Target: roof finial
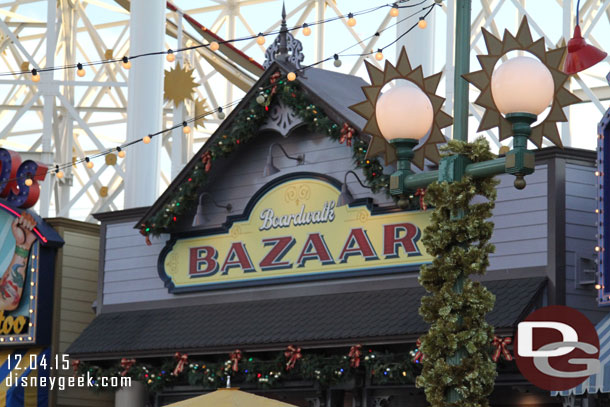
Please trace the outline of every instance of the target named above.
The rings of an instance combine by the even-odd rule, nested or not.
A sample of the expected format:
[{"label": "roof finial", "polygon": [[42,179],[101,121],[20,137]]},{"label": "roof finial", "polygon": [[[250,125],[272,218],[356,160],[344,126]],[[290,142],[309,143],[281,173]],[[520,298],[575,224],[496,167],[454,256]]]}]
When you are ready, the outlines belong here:
[{"label": "roof finial", "polygon": [[288,32],[286,20],[285,2],[283,0],[282,19],[280,34],[279,55],[279,59],[284,61],[288,59],[287,36]]}]

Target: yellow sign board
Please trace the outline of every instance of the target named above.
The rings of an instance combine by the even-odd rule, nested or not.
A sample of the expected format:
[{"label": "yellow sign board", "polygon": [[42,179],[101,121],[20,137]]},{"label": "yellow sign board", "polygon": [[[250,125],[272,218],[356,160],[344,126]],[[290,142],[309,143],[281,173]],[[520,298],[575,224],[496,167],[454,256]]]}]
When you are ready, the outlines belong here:
[{"label": "yellow sign board", "polygon": [[293,174],[267,185],[253,197],[241,216],[229,217],[222,233],[202,231],[202,235],[195,237],[175,237],[167,243],[159,262],[159,272],[171,292],[183,292],[223,288],[229,286],[259,285],[345,276],[373,275],[417,269],[420,264],[432,261],[420,240],[423,230],[429,223],[430,212],[410,212],[382,209],[372,205],[369,200],[361,200],[345,206],[336,207],[340,191],[337,182],[318,175]]}]

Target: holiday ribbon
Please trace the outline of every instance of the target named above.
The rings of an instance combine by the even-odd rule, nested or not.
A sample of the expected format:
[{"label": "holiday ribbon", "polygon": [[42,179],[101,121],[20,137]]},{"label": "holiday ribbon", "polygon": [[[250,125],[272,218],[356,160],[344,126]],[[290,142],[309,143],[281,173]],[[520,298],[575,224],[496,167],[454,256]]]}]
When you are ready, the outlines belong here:
[{"label": "holiday ribbon", "polygon": [[241,359],[242,359],[242,352],[238,349],[236,350],[230,354],[230,358],[232,363],[232,369],[234,372],[238,372],[239,368],[238,364]]},{"label": "holiday ribbon", "polygon": [[210,171],[212,164],[212,157],[210,152],[208,149],[202,156],[202,162],[204,165],[204,169],[206,173]]},{"label": "holiday ribbon", "polygon": [[121,372],[121,376],[125,376],[136,362],[136,360],[134,359],[121,358],[121,367],[124,369],[122,373]]},{"label": "holiday ribbon", "polygon": [[420,363],[423,361],[424,357],[423,353],[421,350],[421,340],[419,339],[417,339],[416,344],[416,352],[414,356],[413,361],[415,363]]},{"label": "holiday ribbon", "polygon": [[73,360],[72,362],[72,366],[74,373],[74,375],[77,375],[80,364],[81,363],[80,360]]},{"label": "holiday ribbon", "polygon": [[286,364],[286,370],[290,370],[294,368],[296,364],[297,361],[302,358],[301,352],[301,348],[295,348],[295,347],[291,345],[286,348],[286,350],[284,353],[285,356],[288,360]]},{"label": "holiday ribbon", "polygon": [[492,358],[493,361],[496,362],[499,360],[501,353],[504,359],[511,362],[513,358],[508,349],[507,346],[512,343],[512,337],[506,337],[502,338],[495,335],[492,344],[495,348]]},{"label": "holiday ribbon", "polygon": [[352,144],[352,139],[355,132],[354,128],[350,127],[348,123],[344,123],[342,128],[340,132],[341,135],[339,141],[342,145],[345,142],[347,146],[351,146]]},{"label": "holiday ribbon", "polygon": [[148,234],[144,229],[141,229],[140,232],[145,238],[146,242],[146,245],[151,246],[152,244],[152,243]]},{"label": "holiday ribbon", "polygon": [[425,203],[424,198],[426,194],[426,190],[423,188],[418,188],[415,193],[415,196],[419,196],[419,201],[420,209],[424,211],[428,210],[427,209],[427,205]]},{"label": "holiday ribbon", "polygon": [[178,362],[173,372],[173,376],[178,376],[184,369],[184,368],[188,362],[188,354],[181,354],[177,351],[174,356],[174,357]]},{"label": "holiday ribbon", "polygon": [[281,72],[277,71],[270,77],[270,84],[273,85],[271,89],[270,96],[270,97],[266,99],[270,102],[271,98],[277,91],[277,85],[276,83],[281,76]]},{"label": "holiday ribbon", "polygon": [[362,354],[361,349],[362,349],[362,345],[355,345],[350,348],[350,350],[348,356],[350,359],[350,366],[354,368],[358,368],[359,367]]}]

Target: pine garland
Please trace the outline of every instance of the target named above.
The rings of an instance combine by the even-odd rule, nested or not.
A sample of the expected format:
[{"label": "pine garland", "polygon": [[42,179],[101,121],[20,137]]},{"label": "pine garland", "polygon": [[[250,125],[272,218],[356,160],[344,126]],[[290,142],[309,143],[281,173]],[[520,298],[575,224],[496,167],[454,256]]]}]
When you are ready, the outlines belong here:
[{"label": "pine garland", "polygon": [[[494,251],[494,246],[489,243],[493,230],[493,223],[486,220],[492,215],[498,181],[492,178],[476,178],[464,177],[461,181],[434,183],[428,187],[425,198],[434,208],[430,224],[426,229],[422,239],[428,253],[434,257],[432,264],[421,266],[419,281],[429,294],[422,299],[420,313],[425,321],[431,324],[429,332],[422,337],[422,349],[425,356],[422,374],[416,379],[417,386],[425,389],[427,401],[434,407],[488,407],[487,397],[493,389],[496,375],[496,366],[490,358],[488,348],[493,336],[493,329],[485,320],[485,315],[493,309],[495,296],[479,283],[467,279],[470,274],[484,274],[489,263],[488,255]],[[474,143],[450,140],[444,149],[445,155],[461,154],[474,163],[494,158],[486,141],[479,137]],[[454,404],[445,401],[450,388],[454,388],[462,399]],[[448,356],[455,355],[458,351],[464,354],[460,364],[454,365],[447,360]],[[478,195],[486,198],[486,202],[472,203],[472,199]],[[463,280],[463,289],[460,294],[455,291]]]},{"label": "pine garland", "polygon": [[[268,103],[260,104],[253,99],[248,106],[239,111],[229,130],[207,146],[207,150],[203,157],[204,162],[195,165],[184,184],[179,187],[172,200],[165,205],[161,210],[141,225],[141,233],[146,236],[152,235],[157,236],[168,231],[184,214],[189,213],[197,203],[198,192],[208,181],[208,172],[216,159],[229,157],[237,148],[253,139],[266,119],[271,105],[280,102],[289,107],[301,118],[310,131],[326,135],[336,142],[342,142],[341,126],[328,117],[319,107],[311,103],[306,94],[297,83],[281,79],[277,83],[277,88],[275,94],[269,89],[265,90]],[[345,143],[352,146],[355,167],[361,169],[365,176],[365,184],[371,187],[373,193],[384,191],[389,197],[389,175],[383,173],[384,168],[377,158],[371,159],[365,159],[368,146],[368,141],[354,133],[354,138]]]}]

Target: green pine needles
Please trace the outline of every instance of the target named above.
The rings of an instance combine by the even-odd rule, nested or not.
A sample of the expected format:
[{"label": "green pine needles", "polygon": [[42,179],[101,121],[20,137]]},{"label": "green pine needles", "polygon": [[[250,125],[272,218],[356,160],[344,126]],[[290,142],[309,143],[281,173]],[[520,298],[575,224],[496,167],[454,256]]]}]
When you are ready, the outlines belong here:
[{"label": "green pine needles", "polygon": [[[425,356],[422,373],[416,381],[418,387],[424,388],[428,402],[434,407],[485,407],[489,406],[487,398],[493,389],[496,375],[496,366],[489,356],[489,344],[493,338],[493,328],[485,321],[485,315],[493,309],[495,296],[480,284],[467,278],[471,274],[484,274],[489,263],[488,256],[496,248],[489,243],[493,230],[493,223],[486,220],[492,215],[498,181],[492,178],[471,178],[466,176],[456,182],[435,182],[428,187],[425,198],[434,208],[430,225],[426,229],[422,240],[427,250],[435,259],[432,264],[421,267],[419,282],[430,294],[422,298],[420,313],[425,321],[431,325],[428,333],[422,337],[422,350]],[[495,158],[490,151],[486,140],[479,138],[473,143],[451,140],[443,150],[445,156],[460,154],[474,163]],[[472,202],[476,195],[486,198],[479,203]]]}]

